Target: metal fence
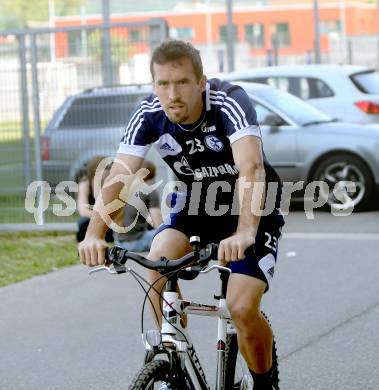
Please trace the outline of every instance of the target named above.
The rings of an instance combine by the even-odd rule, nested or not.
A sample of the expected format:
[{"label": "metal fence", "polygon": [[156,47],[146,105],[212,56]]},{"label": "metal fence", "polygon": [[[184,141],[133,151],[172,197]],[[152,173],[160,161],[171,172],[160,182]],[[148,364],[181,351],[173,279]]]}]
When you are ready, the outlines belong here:
[{"label": "metal fence", "polygon": [[[329,50],[321,53],[321,63],[328,64],[343,64],[364,65],[373,68],[379,69],[379,36],[351,36],[346,38],[342,38],[337,36],[331,36],[328,41]],[[249,68],[255,68],[268,66],[283,65],[308,64],[315,63],[315,55],[313,50],[304,51],[303,53],[291,54],[285,54],[286,47],[279,46],[274,49],[267,50],[266,53],[257,55],[251,53],[251,47],[249,43],[235,43],[234,47],[235,53],[235,69],[238,70]],[[225,44],[220,43],[209,46],[205,45],[196,45],[201,52],[205,70],[208,75],[217,74],[227,71],[227,66],[226,49]]]},{"label": "metal fence", "polygon": [[[98,154],[108,155],[110,147],[104,144],[104,137],[96,138],[95,132],[88,138],[90,128],[75,123],[72,129],[62,127],[66,132],[65,139],[50,139],[47,128],[49,123],[58,123],[56,114],[63,115],[59,107],[67,107],[71,97],[84,90],[106,91],[105,86],[120,84],[141,84],[149,81],[148,64],[152,49],[169,35],[166,21],[159,19],[153,19],[143,23],[117,23],[48,29],[40,29],[0,32],[0,227],[9,229],[9,223],[35,223],[35,216],[25,209],[25,194],[29,184],[36,180],[46,180],[46,168],[53,174],[58,181],[72,179],[70,171],[67,167],[67,159],[73,161],[74,157],[71,153],[79,143],[82,151],[94,150]],[[71,209],[64,218],[54,215],[52,203],[61,203],[61,208],[65,206],[54,194],[55,183],[49,183],[51,187],[48,204],[43,205],[36,199],[33,207],[41,209],[43,223],[65,222],[72,223],[76,217]],[[108,123],[97,134],[111,132],[113,154],[123,133],[123,125]],[[115,117],[124,117],[136,103],[136,93],[129,99],[123,98],[121,89],[117,108],[121,114]],[[91,109],[93,113],[99,107],[92,105]],[[67,158],[61,158],[66,152]]]},{"label": "metal fence", "polygon": [[[52,205],[65,206],[54,192],[54,186],[63,180],[72,180],[80,166],[94,154],[107,155],[114,154],[128,116],[146,90],[130,86],[127,93],[121,88],[106,89],[105,86],[142,84],[150,81],[149,60],[152,49],[169,35],[167,24],[163,19],[153,19],[144,23],[117,23],[46,29],[0,32],[0,229],[10,229],[9,224],[35,223],[35,215],[25,208],[25,193],[30,183],[36,180],[46,180],[51,188],[48,199],[42,197],[44,204],[36,199],[30,209],[38,209],[38,219],[44,223],[74,223],[76,216],[71,209],[57,217]],[[355,37],[348,40],[330,40],[330,52],[322,57],[322,63],[350,63],[377,66],[379,62],[379,42],[377,37]],[[252,56],[249,44],[235,44],[236,69],[264,66],[271,64],[297,64],[313,62],[313,54],[309,52],[294,56],[282,55],[281,48],[264,56]],[[216,45],[199,45],[206,73],[210,75],[226,70],[226,46],[224,42]],[[157,172],[167,177],[166,169],[160,164]],[[83,95],[77,95],[84,90],[92,90]],[[53,137],[53,128],[58,130]]]}]

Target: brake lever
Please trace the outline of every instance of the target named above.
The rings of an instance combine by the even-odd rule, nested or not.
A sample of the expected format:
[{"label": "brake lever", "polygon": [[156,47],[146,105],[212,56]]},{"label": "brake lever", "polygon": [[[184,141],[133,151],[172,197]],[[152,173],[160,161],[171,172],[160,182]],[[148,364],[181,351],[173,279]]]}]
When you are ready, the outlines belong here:
[{"label": "brake lever", "polygon": [[109,266],[104,265],[96,267],[88,271],[88,274],[91,275],[95,273],[103,271],[107,271],[112,274],[117,274],[126,272],[126,267],[123,267],[124,270],[119,269],[121,270],[118,271],[116,270],[113,264]]},{"label": "brake lever", "polygon": [[205,268],[200,271],[200,273],[207,273],[215,269],[217,269],[221,271],[224,271],[230,273],[232,272],[230,268],[218,265],[212,265],[212,266]]}]

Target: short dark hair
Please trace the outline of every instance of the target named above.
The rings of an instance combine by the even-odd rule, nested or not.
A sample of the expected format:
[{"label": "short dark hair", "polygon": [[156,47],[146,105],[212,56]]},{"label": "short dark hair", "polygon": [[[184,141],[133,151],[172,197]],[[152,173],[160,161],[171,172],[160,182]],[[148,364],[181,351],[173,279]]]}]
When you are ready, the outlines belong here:
[{"label": "short dark hair", "polygon": [[[107,158],[106,156],[102,156],[98,155],[99,156],[95,156],[89,160],[83,170],[78,174],[77,179],[78,177],[78,182],[80,181],[84,181],[88,180],[90,182],[91,188],[98,167],[102,160]],[[101,180],[101,182],[102,186],[109,173],[113,162],[111,162],[105,167]]]},{"label": "short dark hair", "polygon": [[105,156],[96,156],[94,157],[88,161],[87,166],[87,179],[91,180],[90,181],[94,179],[96,171],[99,165],[102,161],[102,160],[106,158]]},{"label": "short dark hair", "polygon": [[197,81],[199,81],[203,75],[203,67],[201,58],[200,53],[191,43],[178,40],[168,40],[161,43],[153,52],[152,57],[150,63],[150,69],[151,75],[154,81],[154,74],[153,65],[154,63],[162,65],[168,63],[166,62],[175,61],[184,58],[186,58],[190,60],[192,64]]}]

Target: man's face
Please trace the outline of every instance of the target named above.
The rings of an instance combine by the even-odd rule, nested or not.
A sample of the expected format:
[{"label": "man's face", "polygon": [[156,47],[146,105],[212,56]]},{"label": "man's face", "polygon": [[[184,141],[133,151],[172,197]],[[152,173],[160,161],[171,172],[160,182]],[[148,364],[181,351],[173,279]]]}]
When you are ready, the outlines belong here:
[{"label": "man's face", "polygon": [[204,75],[199,82],[197,81],[191,61],[185,57],[162,65],[153,63],[154,77],[154,90],[167,116],[173,123],[188,124],[193,123],[200,118],[203,108],[202,93],[205,89],[206,79]]}]

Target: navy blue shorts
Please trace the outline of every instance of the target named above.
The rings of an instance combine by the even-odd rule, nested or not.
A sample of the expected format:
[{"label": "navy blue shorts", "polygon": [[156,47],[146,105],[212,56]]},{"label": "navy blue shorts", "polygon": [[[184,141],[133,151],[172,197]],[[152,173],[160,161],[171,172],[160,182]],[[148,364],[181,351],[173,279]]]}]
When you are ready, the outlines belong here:
[{"label": "navy blue shorts", "polygon": [[[242,260],[229,262],[228,266],[233,272],[251,276],[259,279],[263,281],[267,284],[266,291],[267,291],[273,278],[278,250],[278,243],[281,236],[281,230],[284,225],[284,219],[280,212],[276,210],[270,215],[261,217],[260,223],[256,237],[255,244],[248,248],[245,252],[246,257]],[[176,214],[171,214],[157,230],[157,234],[162,231],[168,228],[175,229],[183,233],[189,238],[192,236],[199,236],[203,244],[214,242],[218,244],[221,240],[230,236],[236,231],[238,220],[238,216],[224,216],[220,217],[198,216],[193,216],[180,212]]]}]

